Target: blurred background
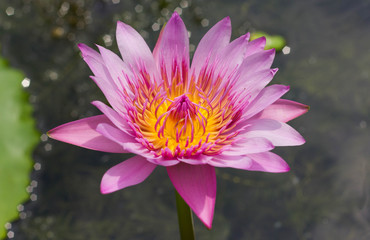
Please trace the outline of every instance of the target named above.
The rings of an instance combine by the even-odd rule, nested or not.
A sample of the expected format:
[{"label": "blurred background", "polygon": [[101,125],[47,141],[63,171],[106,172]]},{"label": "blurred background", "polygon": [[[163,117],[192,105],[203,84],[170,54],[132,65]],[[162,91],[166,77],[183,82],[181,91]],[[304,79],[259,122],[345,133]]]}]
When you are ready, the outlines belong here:
[{"label": "blurred background", "polygon": [[370,158],[370,13],[370,2],[366,0],[314,0],[310,1],[262,0],[213,0],[162,0],[158,1],[142,0],[133,1],[119,0],[0,0],[0,34],[1,58],[0,77],[2,114],[0,150],[0,210],[13,212],[1,224],[0,238],[34,240],[55,239],[71,240],[132,239],[179,239],[174,190],[164,168],[159,168],[143,183],[109,195],[101,195],[99,189],[101,177],[108,168],[133,155],[125,154],[110,154],[88,150],[49,139],[44,132],[63,123],[100,113],[90,102],[94,100],[104,100],[104,96],[88,76],[92,74],[80,55],[76,44],[83,43],[93,47],[95,43],[106,47],[118,53],[115,37],[116,20],[121,20],[137,29],[152,49],[161,28],[175,10],[179,12],[190,33],[190,49],[193,53],[200,39],[212,25],[226,16],[232,17],[233,39],[248,31],[264,31],[272,36],[279,35],[286,39],[286,47],[277,55],[273,66],[280,69],[273,82],[292,86],[290,92],[283,97],[310,105],[311,109],[308,113],[290,122],[308,141],[304,146],[275,149],[292,167],[289,173],[275,174],[226,169],[217,169],[218,188],[213,229],[208,231],[195,216],[195,230],[198,239],[330,239],[370,239]]}]

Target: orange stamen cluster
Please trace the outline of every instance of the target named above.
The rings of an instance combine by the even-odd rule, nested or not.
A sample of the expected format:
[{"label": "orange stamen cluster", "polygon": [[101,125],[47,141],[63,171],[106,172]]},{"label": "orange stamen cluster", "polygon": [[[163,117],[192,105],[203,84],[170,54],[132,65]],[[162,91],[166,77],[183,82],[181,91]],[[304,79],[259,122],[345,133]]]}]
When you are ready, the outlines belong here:
[{"label": "orange stamen cluster", "polygon": [[163,156],[167,158],[184,157],[195,156],[199,154],[214,155],[220,153],[223,147],[231,144],[237,132],[230,131],[240,117],[240,109],[230,94],[230,87],[223,84],[223,80],[221,76],[214,77],[211,72],[204,69],[201,73],[199,78],[195,81],[193,77],[189,83],[187,80],[187,71],[184,66],[181,70],[175,68],[169,82],[164,70],[162,74],[163,81],[159,84],[151,83],[148,75],[143,73],[136,79],[135,84],[130,84],[131,91],[136,95],[134,99],[130,98],[125,94],[124,98],[129,106],[128,112],[130,124],[136,133],[137,140],[141,142],[145,147],[152,151],[158,156]]}]

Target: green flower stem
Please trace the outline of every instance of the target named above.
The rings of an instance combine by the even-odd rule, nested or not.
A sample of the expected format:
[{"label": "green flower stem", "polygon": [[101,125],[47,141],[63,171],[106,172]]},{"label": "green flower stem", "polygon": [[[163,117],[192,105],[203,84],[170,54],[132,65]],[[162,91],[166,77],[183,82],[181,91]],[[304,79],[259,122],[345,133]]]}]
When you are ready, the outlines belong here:
[{"label": "green flower stem", "polygon": [[194,240],[195,238],[194,231],[194,227],[192,215],[192,212],[190,208],[180,195],[179,195],[177,191],[176,192],[176,203],[178,215],[179,227],[180,232],[181,240]]}]

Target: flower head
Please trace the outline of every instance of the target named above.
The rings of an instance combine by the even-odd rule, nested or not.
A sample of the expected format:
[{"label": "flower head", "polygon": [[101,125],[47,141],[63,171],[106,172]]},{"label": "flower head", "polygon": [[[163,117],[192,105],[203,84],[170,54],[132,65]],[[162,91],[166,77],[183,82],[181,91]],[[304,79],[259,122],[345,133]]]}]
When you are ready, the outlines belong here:
[{"label": "flower head", "polygon": [[200,42],[194,55],[191,66],[189,62],[189,43],[187,29],[178,14],[174,13],[162,31],[152,53],[141,36],[131,27],[121,22],[117,24],[117,41],[122,58],[98,45],[99,53],[83,44],[79,45],[82,55],[94,74],[92,78],[104,93],[111,107],[99,101],[92,102],[103,114],[71,122],[55,128],[48,133],[51,138],[94,150],[121,153],[131,152],[137,155],[109,169],[102,178],[101,193],[108,193],[140,183],[148,177],[157,165],[166,166],[169,177],[178,192],[207,227],[211,229],[216,193],[216,180],[214,167],[228,167],[253,171],[280,172],[288,171],[289,167],[282,158],[270,151],[276,146],[303,145],[304,140],[299,133],[285,123],[308,111],[308,106],[296,102],[280,99],[290,88],[282,85],[266,86],[272,79],[278,69],[270,69],[275,55],[275,50],[264,50],[265,38],[260,38],[249,42],[249,33],[230,42],[231,26],[229,18],[223,19],[210,29]]}]

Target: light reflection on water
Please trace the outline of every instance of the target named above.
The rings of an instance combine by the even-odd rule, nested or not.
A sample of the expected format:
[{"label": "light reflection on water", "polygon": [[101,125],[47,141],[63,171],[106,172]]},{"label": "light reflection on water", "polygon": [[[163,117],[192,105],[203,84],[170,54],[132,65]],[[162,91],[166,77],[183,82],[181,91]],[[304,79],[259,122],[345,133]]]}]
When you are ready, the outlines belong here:
[{"label": "light reflection on water", "polygon": [[[178,1],[47,1],[18,1],[0,2],[0,38],[2,53],[15,66],[25,71],[29,81],[22,84],[30,94],[39,130],[44,132],[59,124],[99,113],[89,102],[104,97],[89,78],[90,71],[79,55],[76,45],[81,42],[91,45],[97,43],[118,52],[114,37],[116,20],[120,19],[135,27],[153,48],[161,28],[174,9],[181,14],[191,34],[191,52],[208,27],[229,14],[232,19],[234,37],[250,30],[259,30],[285,36],[289,47],[277,56],[274,66],[281,68],[273,82],[291,85],[291,90],[285,97],[311,105],[310,112],[291,123],[307,138],[307,143],[300,147],[276,150],[291,166],[291,172],[284,174],[253,173],[227,169],[218,169],[218,191],[213,230],[207,231],[196,219],[196,229],[198,239],[368,239],[370,235],[369,192],[369,123],[370,56],[369,47],[370,4],[365,1],[295,1],[288,4],[284,1]],[[52,141],[42,134],[40,143],[34,153],[35,164],[30,186],[26,189],[30,194],[30,201],[19,206],[20,220],[7,224],[8,238],[23,239],[119,239],[123,236],[127,239],[175,239],[178,235],[173,189],[164,169],[159,169],[143,184],[109,195],[99,195],[99,182],[104,171],[130,155],[122,155],[99,153]]]}]

